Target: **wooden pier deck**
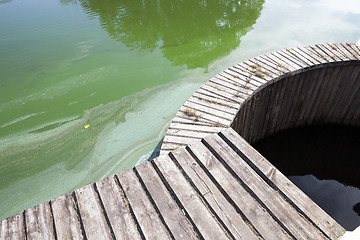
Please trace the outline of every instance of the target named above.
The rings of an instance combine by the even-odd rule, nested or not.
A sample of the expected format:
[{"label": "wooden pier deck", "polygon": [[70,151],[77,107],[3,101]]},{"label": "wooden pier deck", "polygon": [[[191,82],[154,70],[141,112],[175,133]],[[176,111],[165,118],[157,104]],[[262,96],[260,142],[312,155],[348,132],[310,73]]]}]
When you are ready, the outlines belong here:
[{"label": "wooden pier deck", "polygon": [[175,116],[166,134],[159,157],[136,167],[78,189],[71,193],[33,207],[0,222],[0,239],[339,239],[346,231],[312,201],[269,162],[260,155],[250,144],[267,136],[287,128],[309,124],[337,123],[360,126],[360,46],[353,44],[333,44],[321,44],[282,50],[257,57],[231,67],[212,78],[191,96]]},{"label": "wooden pier deck", "polygon": [[315,204],[233,130],[230,128],[205,137],[200,141],[192,144],[129,170],[86,186],[68,194],[26,210],[22,213],[4,220],[0,224],[0,239],[29,239],[247,239],[337,239],[346,231]]}]

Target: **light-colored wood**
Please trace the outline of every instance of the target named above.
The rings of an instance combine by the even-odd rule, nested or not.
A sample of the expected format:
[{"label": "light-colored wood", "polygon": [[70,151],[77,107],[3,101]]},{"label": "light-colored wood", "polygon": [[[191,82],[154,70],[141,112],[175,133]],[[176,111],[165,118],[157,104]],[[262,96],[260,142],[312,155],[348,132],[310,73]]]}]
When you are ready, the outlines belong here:
[{"label": "light-colored wood", "polygon": [[163,184],[150,162],[145,163],[137,166],[136,168],[150,195],[159,210],[165,221],[174,238],[179,239],[197,239],[197,236],[191,224],[188,220],[184,215],[179,207],[166,188]]},{"label": "light-colored wood", "polygon": [[221,227],[213,217],[212,215],[203,203],[200,197],[181,173],[179,169],[175,165],[169,157],[164,157],[153,160],[155,164],[161,173],[171,189],[174,195],[176,195],[177,201],[181,202],[182,211],[191,221],[196,227],[195,231],[205,239],[227,239],[229,238]]},{"label": "light-colored wood", "polygon": [[[240,214],[236,212],[234,208],[222,194],[218,187],[220,187],[218,183],[214,183],[199,164],[188,151],[184,148],[177,151],[173,152],[173,156],[186,174],[191,180],[196,187],[199,194],[203,197],[209,208],[211,208],[214,213],[222,224],[224,228],[228,228],[227,229],[232,238],[239,239],[259,239],[259,234],[255,231],[252,230],[252,226],[250,226],[242,219]],[[201,155],[196,158],[204,160]]]},{"label": "light-colored wood", "polygon": [[169,127],[169,129],[175,130],[186,130],[196,132],[216,133],[219,132],[224,129],[224,127],[220,127],[204,125],[203,126],[197,125],[187,124],[172,122]]},{"label": "light-colored wood", "polygon": [[296,69],[302,69],[308,65],[303,62],[288,55],[287,55],[285,51],[276,51],[271,54],[273,55],[278,59],[282,61],[285,61],[289,63],[289,65],[293,66],[295,70]]},{"label": "light-colored wood", "polygon": [[259,233],[260,237],[267,239],[289,239],[289,237],[278,224],[274,221],[266,210],[262,207],[260,203],[253,199],[253,197],[244,189],[244,185],[237,181],[235,177],[231,175],[225,167],[204,145],[198,144],[194,144],[189,147],[199,158],[202,163],[211,174],[226,193],[227,198],[232,200],[233,207],[235,207],[241,218],[247,223],[249,228],[253,231]]},{"label": "light-colored wood", "polygon": [[265,174],[267,178],[271,180],[276,186],[279,189],[305,214],[313,221],[315,225],[319,227],[326,235],[333,239],[337,239],[339,237],[343,234],[345,230],[339,225],[320,208],[308,197],[299,189],[286,178],[280,171],[275,168],[264,158],[255,150],[256,149],[245,147],[249,145],[247,142],[231,129],[227,129],[221,133],[228,139],[234,143],[236,143],[236,148],[241,148],[241,150],[256,166],[261,172]]},{"label": "light-colored wood", "polygon": [[237,98],[236,96],[234,97],[233,95],[222,92],[220,92],[216,89],[212,87],[205,84],[200,87],[200,89],[196,92],[199,92],[213,96],[220,99],[224,99],[226,101],[231,101],[235,103],[236,104],[240,105],[244,100],[244,98],[242,99]]},{"label": "light-colored wood", "polygon": [[196,98],[200,100],[200,101],[204,101],[207,103],[213,103],[218,105],[222,105],[234,110],[231,111],[237,111],[240,105],[234,102],[227,99],[220,98],[206,95],[200,92],[196,91],[192,96],[192,98]]},{"label": "light-colored wood", "polygon": [[213,115],[213,116],[227,120],[230,122],[232,120],[233,116],[233,114],[228,113],[224,111],[215,109],[208,106],[206,106],[196,103],[190,101],[186,101],[183,106],[190,109],[194,110],[196,112],[200,112],[198,113],[202,116],[206,114],[207,115]]},{"label": "light-colored wood", "polygon": [[173,129],[169,128],[166,134],[168,136],[185,137],[193,138],[197,139],[202,138],[212,133],[206,132],[197,131],[187,130]]},{"label": "light-colored wood", "polygon": [[124,194],[117,182],[116,178],[112,177],[108,177],[99,181],[95,183],[102,200],[103,204],[114,233],[115,239],[142,239],[137,229],[137,226],[131,215],[128,203],[124,196]]},{"label": "light-colored wood", "polygon": [[305,55],[304,54],[300,54],[300,51],[296,51],[296,49],[290,48],[289,48],[282,51],[281,52],[285,54],[287,54],[287,56],[294,58],[298,61],[304,62],[302,63],[304,64],[303,68],[309,67],[314,65],[314,64],[309,58],[305,57]]},{"label": "light-colored wood", "polygon": [[306,54],[310,57],[318,62],[318,64],[321,63],[319,64],[329,63],[322,57],[321,57],[308,46],[301,46],[296,49],[298,49],[305,53]]},{"label": "light-colored wood", "polygon": [[193,103],[208,107],[209,107],[216,110],[222,111],[226,113],[231,114],[232,116],[237,113],[237,109],[230,107],[220,102],[215,100],[212,101],[208,100],[210,99],[206,100],[203,98],[194,97],[192,96],[186,101]]},{"label": "light-colored wood", "polygon": [[0,222],[0,239],[13,240],[22,239],[26,239],[23,214],[21,213],[20,213],[5,219]]},{"label": "light-colored wood", "polygon": [[106,221],[100,201],[94,189],[93,185],[88,185],[79,189],[75,190],[76,200],[78,205],[81,218],[86,235],[86,239],[112,239],[111,231]]},{"label": "light-colored wood", "polygon": [[145,192],[137,178],[135,174],[132,170],[128,170],[117,174],[121,185],[123,189],[136,218],[139,225],[146,239],[168,239],[171,237],[162,223],[161,220],[157,214],[155,209],[148,198]]},{"label": "light-colored wood", "polygon": [[[205,138],[205,140],[212,148],[221,149],[217,151],[219,155],[241,180],[247,187],[247,189],[257,200],[262,202],[264,207],[278,224],[282,225],[282,227],[289,235],[293,236],[297,239],[323,239],[324,236],[313,233],[317,231],[309,223],[302,218],[293,206],[288,203],[275,189],[270,188],[266,182],[261,178],[248,162],[238,156],[233,149],[229,146],[219,137],[216,135],[214,136]],[[277,199],[277,201],[273,201],[273,199]]]},{"label": "light-colored wood", "polygon": [[83,234],[84,234],[81,229],[80,217],[77,212],[77,207],[74,199],[71,194],[66,194],[55,199],[51,201],[51,205],[53,210],[55,226],[56,226],[56,234],[58,239],[84,239]]},{"label": "light-colored wood", "polygon": [[203,108],[200,106],[196,106],[196,109],[195,106],[192,104],[188,104],[188,106],[183,105],[180,109],[179,111],[180,111],[186,116],[194,120],[195,121],[202,121],[204,120],[209,122],[218,123],[227,126],[229,126],[231,121],[230,119],[222,118],[224,117],[217,116],[207,113],[205,108]]},{"label": "light-colored wood", "polygon": [[53,218],[51,213],[50,206],[48,202],[46,202],[25,210],[26,231],[27,235],[26,238],[30,240],[45,239],[55,239],[55,234],[53,226]]},{"label": "light-colored wood", "polygon": [[340,52],[341,50],[342,54],[346,55],[346,57],[350,60],[359,60],[359,58],[358,57],[360,57],[360,56],[357,57],[357,56],[353,54],[353,51],[347,47],[344,47],[344,45],[340,43],[334,43],[333,46],[337,47]]}]

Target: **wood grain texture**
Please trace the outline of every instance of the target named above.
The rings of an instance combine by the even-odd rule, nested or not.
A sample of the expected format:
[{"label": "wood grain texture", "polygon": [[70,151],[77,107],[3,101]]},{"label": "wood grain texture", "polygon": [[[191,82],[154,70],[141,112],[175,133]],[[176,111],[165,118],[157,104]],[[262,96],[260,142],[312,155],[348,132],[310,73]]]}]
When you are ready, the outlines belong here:
[{"label": "wood grain texture", "polygon": [[66,194],[55,199],[51,201],[51,203],[54,215],[54,219],[56,228],[56,234],[58,239],[85,239],[81,227],[80,218],[74,198],[71,194]]},{"label": "wood grain texture", "polygon": [[79,189],[75,190],[76,201],[78,205],[79,211],[87,239],[113,239],[110,227],[108,225],[104,214],[106,214],[104,209],[102,209],[102,205],[96,193],[92,184],[86,186]]},{"label": "wood grain texture", "polygon": [[53,219],[49,203],[46,202],[25,210],[25,216],[27,239],[55,239],[55,232],[53,226]]}]

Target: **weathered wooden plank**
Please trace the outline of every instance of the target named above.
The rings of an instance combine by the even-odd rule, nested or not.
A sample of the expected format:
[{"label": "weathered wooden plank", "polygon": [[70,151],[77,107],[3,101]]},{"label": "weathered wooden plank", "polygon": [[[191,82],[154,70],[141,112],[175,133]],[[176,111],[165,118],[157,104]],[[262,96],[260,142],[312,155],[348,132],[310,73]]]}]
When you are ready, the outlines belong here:
[{"label": "weathered wooden plank", "polygon": [[202,139],[200,138],[186,137],[174,136],[170,135],[166,135],[164,138],[163,143],[181,144],[184,145],[190,144],[190,143],[195,141],[199,141]]},{"label": "weathered wooden plank", "polygon": [[328,236],[333,239],[337,239],[346,231],[319,207],[307,196],[299,189],[286,178],[280,171],[275,168],[253,148],[249,147],[248,148],[249,144],[235,132],[231,129],[227,129],[223,131],[220,134],[230,141],[237,144],[235,147],[238,151],[241,147],[241,152],[251,160],[262,173],[264,173],[267,178],[273,182],[273,187],[275,186],[288,197],[289,202],[294,204],[301,211],[317,226]]},{"label": "weathered wooden plank", "polygon": [[291,54],[285,49],[284,50],[276,51],[275,54],[277,54],[278,57],[284,58],[286,59],[295,65],[301,68],[301,69],[305,68],[309,66],[306,61],[303,61],[299,56],[295,56]]},{"label": "weathered wooden plank", "polygon": [[172,129],[168,129],[166,135],[169,136],[185,137],[194,138],[199,139],[197,138],[202,138],[212,133],[206,132],[205,132],[189,130]]},{"label": "weathered wooden plank", "polygon": [[310,46],[304,47],[310,50],[316,55],[320,58],[324,59],[326,62],[327,63],[335,62],[334,58],[331,57],[320,48],[315,45]]},{"label": "weathered wooden plank", "polygon": [[233,118],[234,114],[228,113],[222,110],[218,110],[208,106],[202,105],[198,103],[195,103],[190,101],[186,101],[183,106],[193,110],[197,112],[201,115],[206,114],[214,116],[218,118],[220,118],[231,121]]},{"label": "weathered wooden plank", "polygon": [[[260,86],[265,83],[271,79],[272,79],[272,75],[271,72],[269,72],[263,69],[263,68],[260,62],[256,65],[248,66],[244,64],[241,63],[229,68],[226,71],[226,73],[230,74],[230,73],[235,76],[238,76],[238,78],[255,86]],[[233,74],[235,73],[236,75]]]},{"label": "weathered wooden plank", "polygon": [[258,87],[262,85],[262,83],[260,83],[254,79],[252,77],[252,73],[247,77],[241,75],[236,72],[231,70],[232,69],[227,69],[225,73],[225,71],[220,74],[217,75],[213,78],[221,80],[226,81],[233,84],[237,87],[236,90],[242,89],[247,90],[243,92],[253,91]]},{"label": "weathered wooden plank", "polygon": [[330,49],[336,52],[336,54],[342,59],[339,61],[349,61],[356,60],[347,50],[343,48],[341,44],[335,44],[337,43],[331,44],[327,44],[329,43],[323,45],[328,49]]},{"label": "weathered wooden plank", "polygon": [[171,232],[173,237],[177,239],[197,239],[197,236],[190,222],[186,218],[177,204],[165,187],[162,182],[160,178],[152,166],[150,162],[146,162],[142,164],[137,166],[136,169],[152,199],[157,206],[168,227]]},{"label": "weathered wooden plank", "polygon": [[308,46],[298,46],[300,47],[295,48],[300,50],[308,56],[315,60],[316,61],[321,64],[327,63],[329,61],[327,61],[322,57],[321,57]]},{"label": "weathered wooden plank", "polygon": [[284,92],[282,96],[281,107],[280,105],[279,113],[278,113],[274,128],[274,133],[278,132],[284,129],[284,122],[286,121],[288,114],[288,112],[287,112],[290,107],[290,103],[292,99],[293,95],[292,95],[295,88],[292,88],[293,84],[298,84],[297,78],[298,80],[298,75],[294,75],[292,76],[286,77],[283,81],[282,79],[282,84],[284,88]]},{"label": "weathered wooden plank", "polygon": [[203,98],[201,99],[191,96],[187,101],[198,104],[200,105],[209,107],[213,109],[218,110],[225,112],[229,114],[235,115],[237,111],[237,109],[230,107],[215,100],[215,101],[204,100]]},{"label": "weathered wooden plank", "polygon": [[313,81],[315,83],[314,84],[311,91],[306,98],[307,100],[307,105],[304,107],[300,117],[303,119],[303,124],[312,124],[314,119],[313,118],[312,119],[310,114],[316,107],[317,106],[316,101],[318,99],[319,95],[326,84],[323,82],[327,80],[325,78],[324,80],[325,73],[326,73],[328,69],[324,68],[320,68],[322,69],[317,70],[315,74],[310,74],[309,79],[310,77],[309,81]]},{"label": "weathered wooden plank", "polygon": [[197,109],[200,111],[206,112],[214,115],[221,116],[227,119],[232,119],[233,117],[232,116],[237,112],[236,109],[230,108],[221,104],[214,103],[201,100],[197,99],[199,98],[190,97],[184,104],[184,106],[191,107],[189,108]]},{"label": "weathered wooden plank", "polygon": [[318,91],[315,98],[313,105],[314,106],[310,108],[309,113],[309,119],[312,119],[312,123],[314,124],[318,124],[321,115],[322,107],[327,98],[328,87],[330,89],[332,80],[331,79],[336,77],[339,71],[339,68],[329,67],[330,68],[326,68],[325,73],[322,79],[318,79],[319,82],[321,82],[321,86]]},{"label": "weathered wooden plank", "polygon": [[263,58],[265,60],[270,61],[277,65],[282,66],[292,72],[293,72],[299,69],[299,67],[295,65],[286,59],[285,58],[277,57],[273,54],[265,54],[267,55],[263,55],[259,56],[259,58]]},{"label": "weathered wooden plank", "polygon": [[332,119],[336,123],[337,123],[341,124],[344,115],[342,114],[344,109],[350,104],[349,98],[354,89],[354,85],[356,80],[359,80],[355,77],[359,74],[359,69],[357,69],[352,66],[343,66],[342,69],[342,74],[339,76],[338,81],[340,82],[339,87],[334,94],[335,95],[331,106],[331,110],[329,114],[329,118]]},{"label": "weathered wooden plank", "polygon": [[13,216],[7,218],[0,221],[0,239],[9,240],[26,239],[24,221],[24,217],[23,213],[20,213]]},{"label": "weathered wooden plank", "polygon": [[250,123],[250,116],[252,112],[252,103],[256,100],[254,99],[258,99],[259,93],[256,93],[253,98],[249,99],[243,107],[245,107],[244,114],[244,123],[245,124],[241,125],[241,130],[242,136],[244,136],[248,141],[248,139],[250,135],[249,133],[250,133],[252,127]]},{"label": "weathered wooden plank", "polygon": [[195,112],[190,109],[183,106],[182,106],[178,112],[176,114],[177,120],[183,119],[181,122],[184,122],[185,120],[189,120],[185,122],[189,122],[194,124],[203,125],[210,124],[214,124],[218,121],[223,124],[221,120],[216,119],[216,121],[213,120],[215,117],[211,116],[212,120],[211,120],[208,119],[203,117],[203,115]]},{"label": "weathered wooden plank", "polygon": [[260,131],[257,132],[261,133],[255,138],[255,142],[259,140],[265,136],[271,135],[275,130],[275,126],[279,116],[279,111],[284,102],[283,96],[285,91],[285,88],[287,81],[286,79],[282,79],[282,84],[279,84],[279,82],[273,84],[273,88],[271,92],[271,97],[272,101],[270,101],[272,104],[271,109],[266,110],[269,112],[268,116],[264,123],[264,127],[259,129]]},{"label": "weathered wooden plank", "polygon": [[77,212],[76,204],[71,194],[66,194],[55,199],[51,201],[51,205],[53,210],[53,215],[56,228],[56,233],[57,239],[84,239],[83,233],[81,227],[80,218]]},{"label": "weathered wooden plank", "polygon": [[[182,169],[191,180],[193,185],[195,185],[199,195],[203,196],[209,208],[211,208],[223,226],[228,231],[232,238],[239,239],[259,239],[259,234],[251,228],[253,227],[244,221],[241,216],[227,200],[223,195],[211,178],[214,176],[209,176],[203,171],[204,166],[201,167],[185,148],[183,148],[178,151],[173,152],[172,155],[175,161],[180,165]],[[198,156],[198,158],[202,158],[202,156]]]},{"label": "weathered wooden plank", "polygon": [[234,102],[227,99],[215,97],[213,96],[209,96],[203,93],[197,91],[191,96],[194,98],[196,98],[202,101],[203,101],[216,104],[218,105],[222,105],[232,109],[236,110],[239,108],[240,104]]},{"label": "weathered wooden plank", "polygon": [[309,67],[313,66],[314,65],[314,61],[307,56],[302,52],[295,48],[289,48],[285,50],[287,53],[287,54],[292,56],[293,57],[297,58],[301,61],[302,61]]},{"label": "weathered wooden plank", "polygon": [[344,46],[343,47],[353,54],[353,55],[356,59],[360,60],[360,50],[353,44],[345,43],[340,45]]},{"label": "weathered wooden plank", "polygon": [[257,100],[253,102],[251,119],[250,126],[248,126],[250,131],[249,142],[255,142],[257,137],[261,137],[260,133],[266,130],[266,126],[264,126],[264,122],[269,118],[271,113],[270,108],[272,101],[267,101],[272,92],[273,91],[271,91],[274,85],[272,84],[261,91],[259,92]]},{"label": "weathered wooden plank", "polygon": [[30,240],[33,239],[55,239],[56,235],[53,226],[53,218],[51,212],[50,206],[48,202],[46,202],[25,210],[26,232],[26,238]]},{"label": "weathered wooden plank", "polygon": [[343,53],[345,55],[346,55],[349,60],[359,60],[360,55],[356,56],[352,50],[352,48],[347,47],[347,46],[340,43],[333,43],[335,44],[331,44],[336,47],[337,47],[339,51]]},{"label": "weathered wooden plank", "polygon": [[214,123],[210,121],[206,121],[202,119],[200,120],[202,121],[194,121],[194,119],[188,116],[181,112],[177,112],[177,113],[174,117],[172,121],[172,123],[189,124],[189,125],[202,126],[210,126],[214,125]]},{"label": "weathered wooden plank", "polygon": [[202,164],[213,177],[217,183],[217,187],[222,190],[222,193],[235,209],[239,215],[238,219],[245,222],[254,233],[258,233],[261,238],[268,239],[288,239],[290,236],[286,234],[283,230],[272,218],[259,202],[255,201],[252,195],[244,189],[244,185],[238,182],[236,178],[230,174],[228,170],[215,157],[203,144],[191,144],[189,148],[198,158]]},{"label": "weathered wooden plank", "polygon": [[128,170],[117,174],[119,180],[123,190],[136,217],[138,223],[146,239],[169,239],[170,236],[157,213],[156,210],[148,198],[146,193],[142,187],[138,179],[135,174],[132,170]]},{"label": "weathered wooden plank", "polygon": [[172,122],[169,127],[169,129],[178,130],[186,130],[196,132],[197,132],[216,133],[224,129],[224,127],[209,126],[205,126],[195,125],[190,124],[176,123]]},{"label": "weathered wooden plank", "polygon": [[314,92],[312,92],[316,82],[314,78],[316,78],[319,72],[320,71],[317,70],[313,71],[308,71],[301,74],[301,79],[299,80],[303,82],[301,90],[295,98],[297,102],[292,108],[296,110],[292,112],[292,119],[289,124],[290,127],[294,127],[302,125],[304,121],[304,113],[309,105],[309,101],[313,93]]},{"label": "weathered wooden plank", "polygon": [[228,68],[227,71],[228,73],[235,74],[234,76],[236,76],[240,79],[247,82],[252,84],[255,86],[260,86],[265,83],[270,79],[272,78],[273,74],[270,70],[270,72],[263,68],[263,64],[260,62],[257,63],[248,65],[244,63],[240,63]]},{"label": "weathered wooden plank", "polygon": [[183,113],[185,115],[192,118],[196,121],[201,121],[202,119],[210,121],[224,125],[229,126],[230,122],[231,122],[230,119],[226,119],[222,117],[213,115],[206,112],[206,110],[202,111],[198,109],[200,109],[200,107],[194,108],[194,104],[190,104],[186,103],[187,104],[191,106],[192,107],[182,106],[179,111]]},{"label": "weathered wooden plank", "polygon": [[74,191],[80,214],[83,225],[86,235],[86,239],[113,239],[112,232],[107,223],[105,217],[105,210],[103,210],[99,199],[94,189],[93,185],[88,185]]},{"label": "weathered wooden plank", "polygon": [[356,121],[351,123],[351,120],[356,112],[358,112],[358,108],[360,100],[360,80],[359,82],[360,76],[360,70],[358,70],[355,83],[353,87],[352,88],[351,94],[348,96],[348,100],[350,104],[345,108],[343,110],[342,116],[344,116],[343,121],[342,119],[343,124],[357,124],[358,122]]},{"label": "weathered wooden plank", "polygon": [[103,204],[114,233],[115,239],[141,239],[141,235],[138,231],[137,226],[131,215],[128,203],[124,196],[124,194],[120,187],[117,183],[115,177],[109,177],[99,181],[95,183],[102,200]]},{"label": "weathered wooden plank", "polygon": [[324,95],[323,101],[321,101],[320,110],[319,108],[320,114],[318,114],[321,121],[321,123],[331,123],[332,121],[329,117],[331,113],[333,102],[336,96],[336,93],[341,86],[342,82],[341,81],[341,76],[344,72],[342,68],[343,67],[335,67],[339,70],[336,75],[332,75],[329,79],[329,83],[328,87],[325,92]]},{"label": "weathered wooden plank", "polygon": [[[256,200],[262,203],[264,207],[278,224],[291,236],[297,239],[324,239],[325,236],[317,233],[317,229],[306,221],[303,217],[294,207],[294,206],[288,203],[286,198],[280,194],[274,189],[269,187],[268,183],[253,169],[252,162],[247,161],[244,157],[240,158],[238,154],[222,139],[217,135],[211,135],[213,136],[204,138],[207,144],[211,146],[223,160],[225,164],[231,168],[231,171],[238,176],[238,180],[241,180],[246,186],[248,191],[254,196]],[[278,199],[275,201],[272,199]]]},{"label": "weathered wooden plank", "polygon": [[270,79],[273,79],[279,76],[279,67],[272,64],[267,64],[262,61],[261,61],[256,58],[245,61],[241,63],[243,64],[238,64],[231,68],[236,69],[236,67],[245,66],[247,67],[245,68],[256,68],[256,66],[261,66],[267,72]]},{"label": "weathered wooden plank", "polygon": [[225,99],[227,100],[231,100],[236,103],[239,104],[241,104],[248,95],[243,93],[244,94],[238,95],[233,95],[223,91],[219,91],[219,90],[213,87],[206,84],[205,84],[200,87],[200,88],[208,93],[212,94],[214,96],[220,97]]},{"label": "weathered wooden plank", "polygon": [[295,124],[297,119],[294,117],[293,113],[297,111],[297,104],[299,100],[298,95],[299,97],[300,92],[304,90],[303,88],[304,80],[303,82],[304,79],[302,74],[297,74],[294,79],[294,81],[291,90],[290,100],[288,100],[288,107],[285,113],[287,117],[285,118],[283,123],[281,123],[284,129],[288,129],[294,121],[295,119]]},{"label": "weathered wooden plank", "polygon": [[[281,64],[277,64],[272,61],[268,60],[270,59],[266,59],[259,57],[255,57],[254,60],[255,63],[253,64],[260,63],[263,65],[261,66],[266,66],[271,69],[271,72],[274,72],[275,76],[273,77],[276,78],[286,73],[290,72],[290,70],[286,68],[286,67]],[[238,64],[234,66],[238,66],[240,64]]]},{"label": "weathered wooden plank", "polygon": [[166,152],[166,156],[168,152],[176,150],[180,148],[181,147],[185,146],[187,145],[181,144],[167,143],[163,143],[161,148],[161,152],[160,152],[161,154],[163,150],[164,151]]},{"label": "weathered wooden plank", "polygon": [[168,190],[172,193],[178,203],[183,212],[192,223],[194,227],[195,231],[199,237],[206,239],[228,239],[228,236],[226,234],[203,203],[200,196],[194,190],[170,158],[168,156],[166,157],[158,158],[153,161],[157,169],[162,176],[164,181],[168,184],[167,186]]},{"label": "weathered wooden plank", "polygon": [[332,47],[329,47],[323,44],[316,44],[315,47],[317,48],[332,59],[335,62],[342,61],[344,57],[336,51],[336,47],[330,46]]}]

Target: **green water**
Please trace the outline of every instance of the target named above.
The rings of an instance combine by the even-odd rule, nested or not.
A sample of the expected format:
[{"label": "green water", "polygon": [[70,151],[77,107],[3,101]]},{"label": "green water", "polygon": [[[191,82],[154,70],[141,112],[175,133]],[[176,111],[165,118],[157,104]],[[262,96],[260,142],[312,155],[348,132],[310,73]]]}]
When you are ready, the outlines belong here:
[{"label": "green water", "polygon": [[[171,119],[185,100],[202,84],[213,75],[236,63],[263,53],[287,47],[322,42],[357,42],[360,38],[360,5],[357,0],[329,1],[280,0],[256,1],[249,0],[231,1],[192,1],[188,0],[176,1],[57,0],[0,0],[0,220],[36,204],[48,200],[106,176],[131,167],[147,158],[164,134]],[[91,126],[84,130],[86,124]]]}]

